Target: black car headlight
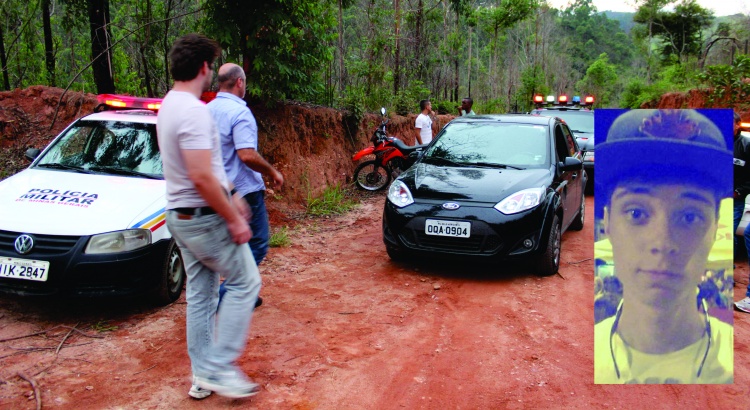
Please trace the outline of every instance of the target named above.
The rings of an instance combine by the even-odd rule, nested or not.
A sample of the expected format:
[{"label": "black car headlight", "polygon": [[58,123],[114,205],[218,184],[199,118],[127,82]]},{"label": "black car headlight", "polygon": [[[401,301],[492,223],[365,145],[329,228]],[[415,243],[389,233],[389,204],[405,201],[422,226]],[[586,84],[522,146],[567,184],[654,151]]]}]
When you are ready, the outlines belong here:
[{"label": "black car headlight", "polygon": [[130,229],[126,230],[100,234],[92,236],[87,245],[84,253],[89,254],[96,254],[117,253],[135,250],[151,244],[151,232],[146,229]]},{"label": "black car headlight", "polygon": [[503,200],[495,205],[494,208],[504,214],[508,215],[518,213],[535,207],[540,204],[545,191],[544,186],[539,188],[532,188],[519,191],[507,197]]},{"label": "black car headlight", "polygon": [[392,204],[400,208],[415,203],[412,195],[406,184],[405,184],[399,180],[395,180],[390,186],[388,192],[387,198]]}]

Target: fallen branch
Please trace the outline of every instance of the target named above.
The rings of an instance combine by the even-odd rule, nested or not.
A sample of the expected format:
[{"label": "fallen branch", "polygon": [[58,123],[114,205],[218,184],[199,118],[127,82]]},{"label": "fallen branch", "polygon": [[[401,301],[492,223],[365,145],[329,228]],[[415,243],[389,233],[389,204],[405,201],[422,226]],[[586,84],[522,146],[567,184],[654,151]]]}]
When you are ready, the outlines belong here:
[{"label": "fallen branch", "polygon": [[360,311],[357,311],[359,312],[338,312],[339,314],[344,315],[359,314],[364,312]]},{"label": "fallen branch", "polygon": [[105,336],[95,335],[90,335],[80,330],[73,327],[62,325],[58,326],[60,327],[67,328],[67,329],[71,329],[76,332],[86,337],[93,338],[97,338],[101,339],[105,338]]},{"label": "fallen branch", "polygon": [[145,372],[152,369],[156,367],[158,365],[154,365],[150,367],[141,371],[139,371],[133,374],[135,375]]},{"label": "fallen branch", "polygon": [[39,410],[41,409],[41,398],[40,394],[38,390],[38,386],[35,380],[34,379],[27,376],[23,373],[21,372],[17,372],[18,376],[28,382],[32,387],[36,402],[36,409]]},{"label": "fallen branch", "polygon": [[60,350],[67,339],[80,323],[80,321],[73,326],[63,338],[61,342],[59,343],[55,352],[56,357],[58,355]]},{"label": "fallen branch", "polygon": [[591,260],[594,258],[587,258],[579,261],[573,262],[568,262],[568,264],[576,264]]},{"label": "fallen branch", "polygon": [[558,275],[563,279],[565,280],[566,279],[558,270],[557,275]]},{"label": "fallen branch", "polygon": [[0,343],[3,342],[21,339],[23,338],[35,336],[42,334],[44,334],[48,332],[56,329],[62,326],[58,325],[46,330],[25,335],[21,336],[13,337],[4,339],[0,339]]}]

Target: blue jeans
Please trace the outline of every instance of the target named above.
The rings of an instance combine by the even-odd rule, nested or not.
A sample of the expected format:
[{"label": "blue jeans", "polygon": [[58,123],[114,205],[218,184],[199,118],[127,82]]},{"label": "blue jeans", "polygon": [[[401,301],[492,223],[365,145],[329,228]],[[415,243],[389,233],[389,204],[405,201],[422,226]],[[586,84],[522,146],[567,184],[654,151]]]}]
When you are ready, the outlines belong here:
[{"label": "blue jeans", "polygon": [[[257,267],[247,245],[236,245],[232,240],[224,220],[218,215],[209,215],[180,219],[175,211],[168,211],[166,218],[168,227],[180,248],[187,275],[186,295],[187,301],[187,317],[186,321],[188,350],[193,374],[202,377],[209,377],[217,372],[235,369],[235,362],[245,347],[252,316],[252,308],[261,287],[261,280]],[[225,277],[226,296],[217,313],[219,276]]]},{"label": "blue jeans", "polygon": [[[248,204],[252,213],[250,224],[250,228],[252,232],[252,237],[248,244],[255,260],[256,264],[259,266],[267,254],[269,247],[269,242],[270,238],[269,231],[269,224],[267,212],[264,199],[265,195],[265,190],[251,192],[243,197]],[[224,284],[222,283],[219,289],[220,299],[222,298],[225,292]]]},{"label": "blue jeans", "polygon": [[[735,233],[738,227],[744,212],[744,208],[745,204],[744,201],[736,200],[734,202],[734,229],[733,233]],[[745,241],[746,255],[750,255],[750,225],[745,229],[743,237]],[[750,297],[750,284],[749,282],[746,292],[746,297]],[[737,245],[735,241],[735,246]]]}]

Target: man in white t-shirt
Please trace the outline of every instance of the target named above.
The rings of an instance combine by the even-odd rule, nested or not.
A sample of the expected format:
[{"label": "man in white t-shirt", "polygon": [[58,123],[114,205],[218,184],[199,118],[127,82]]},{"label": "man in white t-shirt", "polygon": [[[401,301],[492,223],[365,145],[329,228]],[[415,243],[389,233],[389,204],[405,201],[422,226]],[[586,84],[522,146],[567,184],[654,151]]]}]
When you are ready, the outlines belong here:
[{"label": "man in white t-shirt", "polygon": [[429,144],[433,138],[432,123],[432,118],[435,114],[431,108],[431,102],[428,100],[420,100],[420,106],[421,112],[417,117],[415,122],[416,136],[416,140],[419,145]]},{"label": "man in white t-shirt", "polygon": [[[241,195],[235,195],[224,169],[218,132],[208,108],[199,99],[202,92],[208,89],[213,77],[213,65],[221,50],[216,42],[198,34],[188,34],[176,40],[169,55],[174,86],[164,98],[157,119],[157,137],[162,160],[167,192],[166,220],[169,230],[179,246],[187,273],[186,292],[187,307],[186,312],[187,342],[193,377],[193,385],[188,394],[195,399],[205,398],[213,392],[232,398],[252,396],[260,390],[259,385],[250,381],[236,363],[246,344],[254,304],[261,286],[260,274],[247,244],[252,234],[248,225],[249,210]],[[219,276],[225,278],[226,294],[217,315]]]}]

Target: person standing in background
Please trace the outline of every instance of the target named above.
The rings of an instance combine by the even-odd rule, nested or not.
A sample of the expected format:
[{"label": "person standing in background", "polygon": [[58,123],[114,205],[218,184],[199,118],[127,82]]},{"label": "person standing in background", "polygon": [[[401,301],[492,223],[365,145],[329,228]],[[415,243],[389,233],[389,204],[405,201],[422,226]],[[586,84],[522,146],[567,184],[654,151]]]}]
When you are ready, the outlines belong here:
[{"label": "person standing in background", "polygon": [[[750,138],[742,136],[740,127],[741,121],[739,114],[735,110],[734,115],[734,157],[733,161],[734,167],[734,227],[733,234],[736,232],[744,212],[745,202],[747,196],[750,192]],[[735,302],[735,307],[742,312],[750,313],[750,282],[746,291],[745,299]],[[747,257],[750,253],[750,227],[747,227],[744,232],[744,239],[745,243],[743,249]]]},{"label": "person standing in background", "polygon": [[416,140],[419,145],[429,144],[432,140],[433,136],[432,125],[432,118],[435,114],[431,107],[431,102],[428,100],[420,100],[420,106],[421,112],[417,117],[415,122]]}]

